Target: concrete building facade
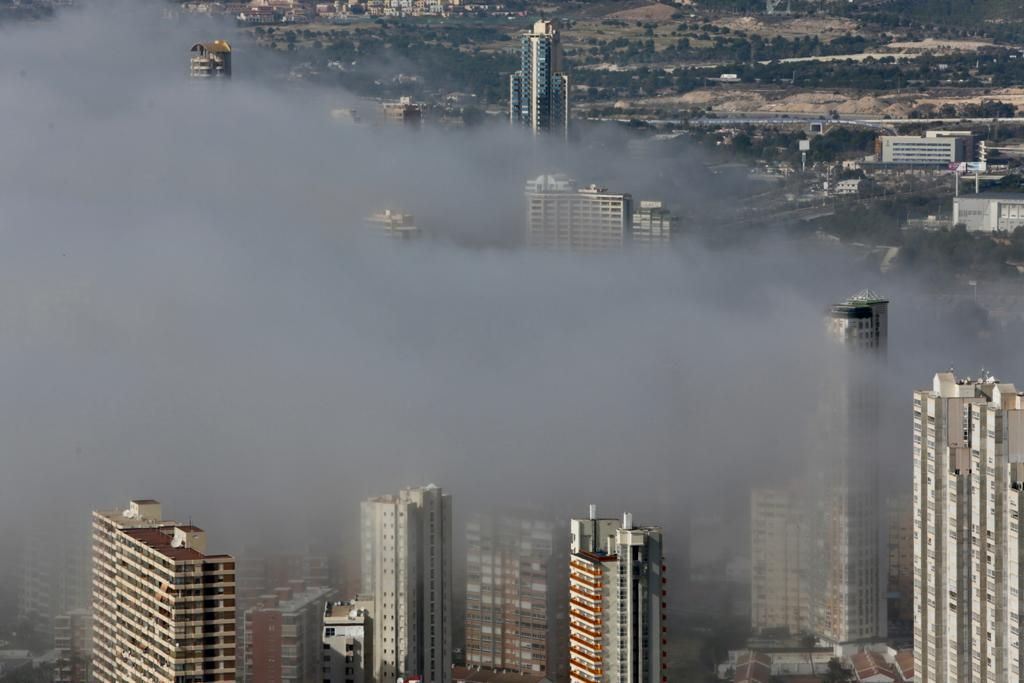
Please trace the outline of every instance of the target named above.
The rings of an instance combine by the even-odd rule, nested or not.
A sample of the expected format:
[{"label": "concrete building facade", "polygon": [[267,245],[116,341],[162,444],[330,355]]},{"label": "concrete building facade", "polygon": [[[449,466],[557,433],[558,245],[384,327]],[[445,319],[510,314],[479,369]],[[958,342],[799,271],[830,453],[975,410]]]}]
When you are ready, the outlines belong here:
[{"label": "concrete building facade", "polygon": [[307,587],[303,581],[295,580],[258,599],[256,605],[245,611],[242,647],[244,658],[242,682],[247,683],[318,683],[322,682],[321,633],[321,622],[325,607],[333,594],[333,590],[323,586]]},{"label": "concrete building facade", "polygon": [[631,239],[634,244],[660,245],[670,242],[676,234],[678,229],[678,219],[665,207],[661,201],[649,200],[641,200],[634,211],[631,230]]},{"label": "concrete building facade", "polygon": [[969,232],[1012,232],[1024,225],[1024,193],[981,193],[961,195],[953,198],[953,225],[963,224]]},{"label": "concrete building facade", "polygon": [[452,516],[451,497],[434,484],[422,488],[404,489],[397,495],[372,498],[363,502],[361,511],[363,552],[362,591],[373,596],[373,672],[375,683],[394,683],[399,677],[420,676],[425,683],[450,683],[452,659],[452,577]]},{"label": "concrete building facade", "polygon": [[527,205],[527,243],[530,247],[592,251],[623,246],[630,237],[633,215],[633,199],[629,193],[615,193],[594,185],[578,189],[573,180],[562,174],[540,176],[526,183],[525,193]]},{"label": "concrete building facade", "polygon": [[30,629],[46,642],[54,637],[55,620],[75,610],[89,608],[91,597],[91,551],[87,519],[81,525],[60,522],[56,524],[34,518],[26,524],[27,532],[24,545],[19,553],[20,567],[18,602],[18,617],[22,628]]},{"label": "concrete building facade", "polygon": [[57,656],[54,668],[54,683],[92,683],[92,616],[88,609],[78,609],[57,617],[55,621],[55,644]]},{"label": "concrete building facade", "polygon": [[662,683],[668,679],[664,674],[665,654],[662,649],[666,641],[664,614],[667,600],[665,568],[662,562],[662,530],[658,527],[635,527],[628,512],[622,520],[597,518],[596,506],[592,505],[588,518],[571,520],[570,590],[569,607],[570,633],[570,680],[575,683]]},{"label": "concrete building facade", "polygon": [[876,141],[876,157],[881,163],[899,165],[933,166],[940,167],[955,162],[971,161],[973,157],[973,140],[970,136],[960,135],[941,135],[931,131],[924,136],[901,136],[887,135],[879,136]]},{"label": "concrete building facade", "polygon": [[911,496],[907,495],[891,496],[886,502],[888,566],[887,612],[891,636],[894,628],[901,633],[909,633],[913,625],[913,508]]},{"label": "concrete building facade", "polygon": [[813,631],[804,565],[809,561],[807,544],[811,540],[805,521],[804,509],[788,489],[754,488],[751,494],[751,625],[755,632],[763,633],[795,634]]},{"label": "concrete building facade", "polygon": [[322,679],[324,683],[372,683],[373,651],[372,641],[373,627],[372,611],[374,601],[358,598],[354,600],[327,603],[323,613],[323,668]]},{"label": "concrete building facade", "polygon": [[568,136],[570,111],[569,78],[565,68],[558,21],[541,20],[534,23],[532,30],[522,36],[520,50],[520,69],[510,76],[510,122],[527,127],[535,133],[550,132]]},{"label": "concrete building facade", "polygon": [[151,500],[132,500],[127,510],[93,512],[93,673],[96,683],[199,683],[236,680],[235,561],[231,556],[206,554],[206,533],[200,528],[161,519],[161,503]]},{"label": "concrete building facade", "polygon": [[549,627],[554,631],[556,618],[552,597],[549,592],[551,577],[554,536],[553,523],[512,515],[489,514],[476,516],[466,524],[467,561],[466,572],[465,654],[467,666],[522,673],[544,673],[548,671]]},{"label": "concrete building facade", "polygon": [[914,393],[913,496],[914,534],[914,661],[919,683],[985,682],[1006,683],[1023,679],[1019,624],[1024,608],[1024,578],[1020,570],[1024,552],[1018,525],[1024,500],[1024,396],[1013,386],[989,376],[976,380],[957,378],[951,371],[935,375],[931,389]]}]

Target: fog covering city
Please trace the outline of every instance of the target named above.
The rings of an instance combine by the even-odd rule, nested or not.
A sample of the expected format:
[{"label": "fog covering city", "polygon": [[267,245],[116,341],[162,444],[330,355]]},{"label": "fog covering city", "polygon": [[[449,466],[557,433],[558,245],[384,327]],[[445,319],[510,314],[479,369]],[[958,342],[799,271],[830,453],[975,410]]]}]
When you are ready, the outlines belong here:
[{"label": "fog covering city", "polygon": [[[48,23],[0,29],[0,307],[0,434],[0,547],[14,547],[26,523],[86,518],[90,509],[122,506],[131,497],[157,497],[170,517],[190,516],[211,532],[210,549],[236,551],[245,543],[351,543],[361,497],[433,481],[454,494],[457,513],[497,505],[538,505],[559,515],[584,514],[590,501],[609,514],[631,509],[639,521],[664,524],[668,553],[680,552],[689,513],[718,515],[727,533],[745,524],[750,483],[774,481],[803,459],[830,352],[821,319],[826,306],[868,286],[890,298],[890,340],[881,416],[885,487],[906,488],[910,464],[910,392],[950,366],[973,376],[984,366],[1008,381],[1024,378],[1009,330],[976,327],[971,306],[937,307],[925,281],[885,278],[832,249],[790,241],[767,225],[758,239],[719,235],[713,250],[692,237],[665,254],[633,251],[590,256],[535,252],[521,247],[524,179],[552,169],[679,206],[730,201],[730,190],[704,176],[696,151],[690,177],[665,178],[662,161],[600,153],[601,145],[534,145],[528,133],[494,123],[470,131],[402,130],[332,122],[329,109],[354,103],[343,92],[257,80],[250,65],[271,59],[240,43],[234,57],[236,78],[227,83],[190,83],[185,75],[191,43],[235,34],[202,21],[167,21],[157,6],[105,2],[67,11]],[[401,245],[373,238],[362,218],[387,206],[414,211],[435,238]]]}]

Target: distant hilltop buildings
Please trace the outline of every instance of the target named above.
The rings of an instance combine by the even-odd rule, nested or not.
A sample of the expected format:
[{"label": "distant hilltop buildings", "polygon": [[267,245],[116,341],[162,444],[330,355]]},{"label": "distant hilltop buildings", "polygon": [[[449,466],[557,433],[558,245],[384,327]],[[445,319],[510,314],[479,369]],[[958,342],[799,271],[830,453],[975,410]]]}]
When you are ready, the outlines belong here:
[{"label": "distant hilltop buildings", "polygon": [[218,39],[207,43],[196,43],[191,47],[190,69],[189,73],[192,78],[210,78],[219,77],[230,78],[232,72],[231,53],[232,49],[227,41]]},{"label": "distant hilltop buildings", "polygon": [[500,4],[473,2],[465,2],[461,0],[331,0],[327,2],[301,2],[297,0],[254,0],[250,3],[212,2],[187,2],[182,6],[185,11],[206,14],[228,14],[247,24],[281,24],[315,22],[334,23],[355,16],[386,17],[425,16],[445,16],[481,12],[501,16],[512,16],[520,13],[510,11]]}]

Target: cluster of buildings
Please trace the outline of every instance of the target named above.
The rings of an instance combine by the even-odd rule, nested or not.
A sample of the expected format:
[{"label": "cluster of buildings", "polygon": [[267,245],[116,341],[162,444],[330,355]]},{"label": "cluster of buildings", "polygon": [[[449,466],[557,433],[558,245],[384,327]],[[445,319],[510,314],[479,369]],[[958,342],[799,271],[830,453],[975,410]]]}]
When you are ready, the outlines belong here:
[{"label": "cluster of buildings", "polygon": [[[952,371],[936,373],[931,387],[913,393],[913,494],[880,504],[873,407],[887,333],[887,301],[867,292],[829,309],[829,329],[858,362],[841,365],[840,383],[829,386],[830,406],[819,418],[828,438],[815,458],[822,462],[791,488],[755,489],[752,495],[752,627],[762,636],[809,635],[821,651],[780,647],[736,653],[724,668],[737,681],[770,681],[772,677],[821,674],[827,661],[840,657],[853,680],[898,683],[1010,682],[1024,679],[1019,625],[1024,608],[1024,544],[1018,524],[1024,501],[1024,392],[986,373],[977,379],[957,377]],[[887,622],[911,622],[913,648],[900,651],[885,647]]]},{"label": "cluster of buildings", "polygon": [[[667,583],[660,527],[635,525],[629,513],[618,519],[599,518],[594,505],[586,518],[572,520],[568,529],[523,513],[486,513],[468,519],[465,528],[465,590],[454,591],[452,496],[430,484],[362,501],[357,552],[343,555],[358,560],[358,589],[339,574],[338,557],[321,555],[268,556],[248,551],[240,558],[208,550],[206,532],[195,525],[166,519],[157,500],[132,500],[126,509],[93,512],[90,605],[54,617],[57,654],[54,678],[58,683],[123,683],[127,681],[283,683],[457,683],[664,682]],[[465,611],[461,628],[453,629],[455,592],[464,595]],[[452,630],[462,631],[464,644],[457,654]]]},{"label": "cluster of buildings", "polygon": [[526,243],[532,247],[586,251],[595,251],[632,244],[652,246],[669,244],[678,229],[678,219],[659,201],[645,200],[635,204],[630,193],[614,192],[595,185],[580,187],[570,178],[562,174],[540,176],[527,182],[525,187],[526,209]]},{"label": "cluster of buildings", "polygon": [[212,0],[190,0],[180,5],[183,11],[196,14],[223,15],[236,18],[240,23],[254,25],[324,23],[346,22],[351,19],[364,16],[375,17],[449,16],[470,13],[482,13],[498,16],[522,16],[522,11],[511,11],[502,3],[468,2],[464,0],[333,0],[326,2],[291,0],[253,0],[247,2]]}]

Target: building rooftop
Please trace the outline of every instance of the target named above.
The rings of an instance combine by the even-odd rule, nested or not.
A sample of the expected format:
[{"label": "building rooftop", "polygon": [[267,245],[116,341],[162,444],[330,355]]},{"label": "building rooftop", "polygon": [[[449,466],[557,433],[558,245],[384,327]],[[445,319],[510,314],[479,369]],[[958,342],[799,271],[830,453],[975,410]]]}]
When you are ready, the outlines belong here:
[{"label": "building rooftop", "polygon": [[964,200],[969,199],[998,200],[1002,199],[1007,200],[1024,201],[1024,193],[1016,192],[994,192],[990,191],[973,194],[964,194],[954,198],[954,201]]},{"label": "building rooftop", "polygon": [[857,305],[879,303],[888,303],[887,299],[879,295],[871,289],[864,289],[848,298],[844,303],[848,305]]},{"label": "building rooftop", "polygon": [[172,542],[172,536],[175,526],[162,526],[160,527],[138,528],[125,529],[124,533],[156,551],[175,561],[202,559],[207,556],[195,549],[184,547],[173,547]]},{"label": "building rooftop", "polygon": [[324,620],[330,619],[333,624],[347,623],[352,624],[360,624],[364,623],[372,606],[372,600],[360,597],[352,600],[332,602],[327,602],[324,611]]},{"label": "building rooftop", "polygon": [[898,651],[895,657],[895,661],[904,681],[911,681],[915,677],[914,659],[913,650],[909,649],[904,649]]},{"label": "building rooftop", "polygon": [[608,562],[617,560],[617,555],[613,554],[601,554],[584,551],[580,551],[572,554],[575,556],[595,562]]},{"label": "building rooftop", "polygon": [[894,681],[899,679],[892,665],[884,659],[880,653],[868,651],[852,655],[851,660],[856,676],[859,681],[869,680],[877,680],[887,678]]},{"label": "building rooftop", "polygon": [[194,52],[225,53],[231,53],[231,46],[227,41],[219,39],[211,42],[201,43],[194,44],[190,51]]},{"label": "building rooftop", "polygon": [[733,679],[734,683],[770,683],[772,658],[761,653],[749,652],[741,655],[737,660]]},{"label": "building rooftop", "polygon": [[456,666],[452,669],[452,679],[457,683],[542,683],[549,680],[544,673],[527,673],[505,672],[484,668],[478,669]]},{"label": "building rooftop", "polygon": [[314,586],[295,585],[278,588],[279,592],[272,595],[261,596],[260,601],[251,611],[271,611],[285,613],[297,612],[313,603],[323,602],[329,604],[328,599],[333,591],[330,587]]}]

